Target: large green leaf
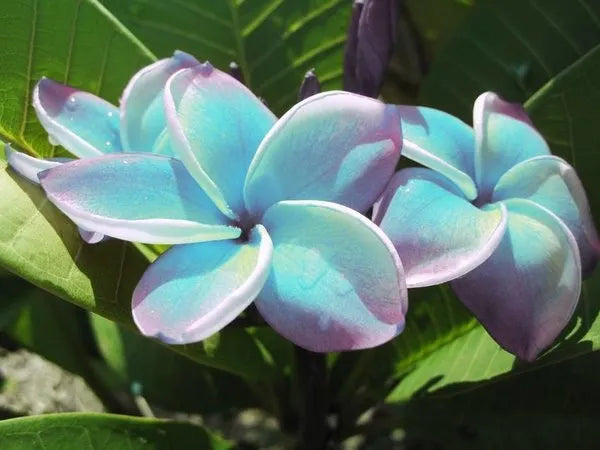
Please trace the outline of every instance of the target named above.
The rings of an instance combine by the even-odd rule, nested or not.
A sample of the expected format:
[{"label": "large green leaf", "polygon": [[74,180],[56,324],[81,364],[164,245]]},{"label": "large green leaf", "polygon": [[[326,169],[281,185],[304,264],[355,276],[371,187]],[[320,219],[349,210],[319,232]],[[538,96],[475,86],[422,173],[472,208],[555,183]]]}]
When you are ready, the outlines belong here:
[{"label": "large green leaf", "polygon": [[[593,124],[600,119],[600,111],[593,106],[600,100],[600,30],[600,6],[596,3],[561,1],[504,2],[501,8],[498,3],[484,0],[479,5],[470,22],[447,49],[436,66],[424,94],[431,104],[444,107],[454,114],[464,113],[463,102],[458,102],[447,89],[442,88],[440,71],[447,70],[447,79],[469,92],[465,97],[470,104],[481,85],[455,79],[457,67],[469,67],[471,74],[479,74],[480,81],[506,95],[531,96],[526,105],[534,121],[548,140],[554,152],[570,161],[576,168],[588,190],[593,212],[598,221],[600,217],[600,200],[597,177],[600,166],[600,132]],[[508,377],[534,370],[598,349],[600,345],[600,273],[596,272],[592,278],[586,281],[575,316],[555,347],[532,364],[521,363],[500,348],[480,326],[475,326],[459,337],[441,345],[416,359],[411,369],[399,373],[403,378],[389,397],[389,401],[406,400],[417,393],[432,392],[452,384],[455,391],[476,386],[480,382],[500,376]],[[500,67],[508,68],[520,58],[528,63],[531,71],[527,85],[517,85]],[[446,311],[444,304],[435,304],[438,316]],[[484,59],[479,53],[483,45],[488,51]],[[533,92],[531,86],[538,86],[538,90]]]},{"label": "large green leaf", "polygon": [[503,0],[478,0],[469,19],[456,33],[454,37],[438,55],[423,88],[421,98],[424,103],[446,110],[470,122],[473,100],[483,91],[492,90],[514,101],[524,102],[552,78],[582,58],[600,42],[600,3],[592,0]]},{"label": "large green leaf", "polygon": [[0,138],[16,144],[33,155],[52,156],[55,148],[48,142],[46,133],[36,119],[31,103],[31,94],[34,85],[43,75],[97,94],[112,102],[116,102],[129,77],[140,67],[152,61],[155,57],[148,50],[95,0],[59,0],[55,1],[33,0],[3,1],[0,19],[0,84]]},{"label": "large green leaf", "polygon": [[[4,4],[0,16],[0,34],[3,44],[0,48],[0,138],[9,140],[33,154],[48,156],[54,154],[29,105],[31,90],[37,78],[45,75],[100,94],[115,101],[127,80],[138,67],[152,60],[152,55],[95,0],[63,0],[52,2],[37,0],[22,0]],[[41,190],[20,178],[8,169],[5,162],[0,162],[0,265],[40,287],[65,300],[131,327],[130,300],[134,288],[148,264],[147,259],[133,245],[115,240],[97,245],[86,245],[80,238],[75,226],[48,201]],[[277,374],[272,357],[248,330],[231,327],[198,345],[171,347],[197,361],[250,378],[268,378]]]},{"label": "large green leaf", "polygon": [[452,450],[479,450],[484,449],[507,450],[567,449],[590,450],[598,448],[598,430],[600,390],[595,388],[600,361],[600,352],[563,362],[540,372],[524,374],[518,377],[484,385],[459,395],[450,395],[443,391],[434,396],[418,396],[407,404],[397,405],[384,405],[373,417],[372,421],[354,431],[366,433],[368,441],[380,444],[382,448],[393,448],[390,443],[401,440],[403,445],[398,448],[424,448]]},{"label": "large green leaf", "polygon": [[264,97],[275,113],[282,113],[295,102],[299,85],[306,71],[315,67],[324,89],[332,89],[341,87],[343,50],[352,3],[347,0],[304,0],[300,1],[266,0],[243,1],[239,0],[188,0],[166,1],[144,0],[101,0],[105,5],[147,45],[159,56],[169,56],[175,48],[188,51],[202,60],[209,60],[219,68],[227,68],[230,61],[238,62],[248,86],[258,95]]},{"label": "large green leaf", "polygon": [[105,414],[88,414],[71,413],[67,414],[53,414],[0,421],[0,447],[4,450],[59,450],[68,449],[89,450],[112,449],[147,450],[180,449],[191,448],[204,449],[226,449],[231,447],[227,442],[203,428],[195,425],[152,419],[147,419]]}]

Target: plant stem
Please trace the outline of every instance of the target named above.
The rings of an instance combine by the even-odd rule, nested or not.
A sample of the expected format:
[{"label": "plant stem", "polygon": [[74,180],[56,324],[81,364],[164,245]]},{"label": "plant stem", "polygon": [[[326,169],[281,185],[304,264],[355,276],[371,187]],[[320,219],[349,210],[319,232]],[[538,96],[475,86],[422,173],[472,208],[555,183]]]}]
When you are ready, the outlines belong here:
[{"label": "plant stem", "polygon": [[299,430],[298,449],[322,450],[326,448],[328,436],[327,417],[329,404],[327,384],[327,377],[326,354],[316,353],[294,346],[298,387],[300,396],[299,401]]}]

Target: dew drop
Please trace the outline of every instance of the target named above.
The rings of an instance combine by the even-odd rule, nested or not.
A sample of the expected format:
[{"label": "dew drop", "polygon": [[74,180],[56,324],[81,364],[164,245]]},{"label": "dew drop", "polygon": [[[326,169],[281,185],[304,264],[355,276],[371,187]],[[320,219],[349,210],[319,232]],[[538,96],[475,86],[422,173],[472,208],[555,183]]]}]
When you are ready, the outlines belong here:
[{"label": "dew drop", "polygon": [[52,135],[48,135],[48,140],[51,145],[54,146],[60,145],[57,139],[53,136]]},{"label": "dew drop", "polygon": [[67,110],[71,111],[75,111],[77,109],[78,105],[77,99],[73,96],[70,96],[65,106]]},{"label": "dew drop", "polygon": [[206,77],[211,75],[214,69],[213,65],[208,61],[207,61],[197,66],[197,68],[198,72],[202,75]]}]

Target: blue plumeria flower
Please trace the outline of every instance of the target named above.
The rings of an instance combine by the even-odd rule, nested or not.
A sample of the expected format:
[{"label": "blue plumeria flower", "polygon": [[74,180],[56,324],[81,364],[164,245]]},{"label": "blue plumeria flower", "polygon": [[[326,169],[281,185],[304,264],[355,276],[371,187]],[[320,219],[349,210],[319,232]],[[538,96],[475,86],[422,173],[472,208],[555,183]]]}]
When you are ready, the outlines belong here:
[{"label": "blue plumeria flower", "polygon": [[404,139],[403,154],[429,168],[407,168],[396,173],[385,193],[374,209],[374,220],[388,234],[402,258],[409,288],[434,285],[452,280],[452,287],[460,299],[479,319],[499,344],[522,359],[531,360],[551,344],[570,319],[580,294],[582,273],[591,273],[596,263],[600,247],[584,190],[573,168],[562,159],[551,155],[545,140],[535,129],[521,106],[505,102],[492,92],[481,94],[474,104],[474,130],[455,117],[437,110],[421,107],[400,107]]},{"label": "blue plumeria flower", "polygon": [[168,126],[168,137],[178,159],[152,154],[115,154],[71,162],[41,173],[40,179],[49,199],[79,225],[124,240],[149,243],[176,244],[151,265],[135,289],[132,302],[134,320],[143,333],[177,345],[199,341],[222,329],[254,300],[262,316],[273,328],[298,345],[314,351],[336,351],[371,347],[387,341],[402,331],[408,302],[402,264],[389,238],[362,214],[382,193],[393,174],[402,143],[398,110],[373,99],[344,92],[328,92],[311,97],[293,107],[279,120],[241,83],[207,63],[179,71],[170,77],[164,91],[164,113]]},{"label": "blue plumeria flower", "polygon": [[[104,154],[126,152],[149,152],[175,156],[169,142],[162,102],[164,86],[170,76],[179,70],[200,64],[194,57],[178,50],[171,58],[160,60],[140,70],[129,82],[122,96],[119,108],[92,94],[75,89],[45,78],[39,81],[33,92],[33,105],[39,121],[48,133],[50,141],[55,145],[61,145],[78,158],[86,158]],[[5,152],[8,164],[21,175],[33,183],[38,183],[38,173],[72,160],[68,158],[43,160],[12,150],[7,144]],[[99,243],[105,237],[100,233],[80,228],[81,237],[88,243]]]}]

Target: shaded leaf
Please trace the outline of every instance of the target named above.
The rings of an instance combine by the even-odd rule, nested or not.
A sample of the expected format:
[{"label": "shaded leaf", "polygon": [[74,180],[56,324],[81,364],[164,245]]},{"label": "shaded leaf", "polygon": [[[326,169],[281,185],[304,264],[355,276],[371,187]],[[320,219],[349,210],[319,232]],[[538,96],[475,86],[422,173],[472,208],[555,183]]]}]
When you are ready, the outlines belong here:
[{"label": "shaded leaf", "polygon": [[151,340],[147,339],[97,315],[91,315],[90,318],[96,340],[102,356],[112,371],[117,375],[121,389],[129,393],[133,387],[141,388],[141,395],[153,405],[172,410],[199,413],[226,412],[233,408],[242,409],[261,405],[245,383],[238,378],[221,371],[209,370]]},{"label": "shaded leaf", "polygon": [[383,406],[374,416],[372,422],[358,429],[367,433],[370,442],[381,444],[383,448],[399,437],[407,448],[441,448],[449,450],[474,450],[487,449],[560,450],[571,448],[590,450],[597,448],[598,436],[597,424],[600,417],[597,407],[600,398],[600,390],[595,388],[596,375],[600,366],[600,354],[594,353],[560,363],[541,372],[528,373],[515,378],[500,380],[496,383],[475,386],[457,395],[454,391],[442,390],[434,396],[413,398],[408,404]]}]

